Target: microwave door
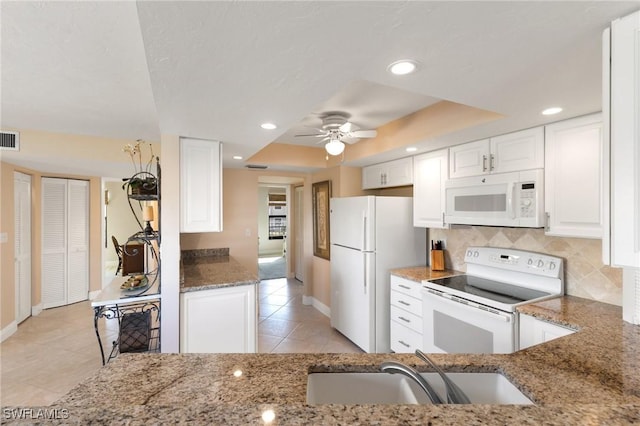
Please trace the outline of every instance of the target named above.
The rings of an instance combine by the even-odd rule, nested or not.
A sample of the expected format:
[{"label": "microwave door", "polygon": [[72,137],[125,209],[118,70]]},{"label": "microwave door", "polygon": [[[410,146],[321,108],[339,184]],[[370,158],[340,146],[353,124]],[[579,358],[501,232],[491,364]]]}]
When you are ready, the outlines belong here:
[{"label": "microwave door", "polygon": [[514,182],[488,183],[482,185],[451,187],[445,189],[446,203],[446,223],[456,224],[510,226],[518,226],[518,221],[515,210],[514,189]]}]

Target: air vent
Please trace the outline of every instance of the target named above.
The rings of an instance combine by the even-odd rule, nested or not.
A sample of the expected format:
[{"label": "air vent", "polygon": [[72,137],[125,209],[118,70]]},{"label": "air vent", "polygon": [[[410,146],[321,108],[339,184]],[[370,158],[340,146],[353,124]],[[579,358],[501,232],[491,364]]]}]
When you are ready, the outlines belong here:
[{"label": "air vent", "polygon": [[19,151],[19,132],[4,131],[0,131],[0,150],[4,150]]},{"label": "air vent", "polygon": [[263,165],[259,165],[249,164],[244,167],[251,169],[267,169],[267,166]]}]

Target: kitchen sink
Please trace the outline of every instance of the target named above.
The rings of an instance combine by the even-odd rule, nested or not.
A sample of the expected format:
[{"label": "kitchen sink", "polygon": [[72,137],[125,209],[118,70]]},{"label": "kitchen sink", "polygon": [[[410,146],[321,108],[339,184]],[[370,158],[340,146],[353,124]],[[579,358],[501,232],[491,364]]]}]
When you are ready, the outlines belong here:
[{"label": "kitchen sink", "polygon": [[[430,400],[417,384],[407,377],[396,374],[377,373],[312,373],[308,375],[307,392],[307,404],[431,404]],[[520,391],[504,376],[498,373],[447,373],[450,379],[456,383],[466,394],[473,404],[533,404],[533,402]],[[446,390],[442,380],[437,373],[420,373],[429,382],[444,401],[446,401]]]}]

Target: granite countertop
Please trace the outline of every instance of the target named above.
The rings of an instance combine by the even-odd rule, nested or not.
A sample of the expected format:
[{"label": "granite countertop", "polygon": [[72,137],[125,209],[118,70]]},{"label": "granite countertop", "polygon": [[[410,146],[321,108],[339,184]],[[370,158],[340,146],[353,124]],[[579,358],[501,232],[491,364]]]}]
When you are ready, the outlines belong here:
[{"label": "granite countertop", "polygon": [[422,266],[417,266],[415,267],[410,267],[393,269],[389,272],[394,275],[414,281],[420,284],[424,280],[443,278],[450,276],[464,274],[463,272],[447,269],[440,271],[433,271],[430,267]]},{"label": "granite countertop", "polygon": [[[260,417],[265,410],[273,410],[276,418],[271,424],[460,424],[631,424],[640,420],[640,327],[623,322],[620,307],[567,296],[519,308],[520,312],[577,329],[576,333],[511,354],[482,355],[433,354],[432,358],[447,371],[488,371],[503,373],[534,402],[535,406],[485,405],[306,405],[306,383],[309,372],[356,371],[377,371],[382,361],[392,359],[409,364],[421,371],[431,370],[411,354],[124,354],[79,385],[49,408],[66,408],[70,414],[67,423],[84,423],[109,419],[117,423],[135,424],[177,422],[194,422],[198,424],[264,424]],[[237,370],[243,370],[238,378],[233,373]]]},{"label": "granite countertop", "polygon": [[259,280],[257,276],[249,271],[235,259],[228,255],[228,249],[205,250],[182,251],[181,270],[181,274],[184,278],[180,286],[180,292],[187,292],[205,290],[226,287],[257,284]]}]

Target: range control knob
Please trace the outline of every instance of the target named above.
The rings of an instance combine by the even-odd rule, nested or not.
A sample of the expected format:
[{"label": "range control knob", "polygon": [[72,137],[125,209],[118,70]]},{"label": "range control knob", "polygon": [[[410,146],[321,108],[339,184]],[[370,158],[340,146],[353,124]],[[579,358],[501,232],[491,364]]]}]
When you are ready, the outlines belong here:
[{"label": "range control knob", "polygon": [[527,264],[529,265],[533,265],[533,259],[531,258],[529,258]]},{"label": "range control knob", "polygon": [[472,251],[470,250],[469,250],[466,252],[466,256],[469,257],[473,256],[472,255]]},{"label": "range control knob", "polygon": [[537,264],[537,268],[538,267],[540,268],[544,266],[544,264],[543,260],[538,260]]},{"label": "range control knob", "polygon": [[473,257],[477,258],[479,256],[479,252],[476,250],[475,252],[474,250]]},{"label": "range control knob", "polygon": [[523,199],[522,202],[523,205],[527,207],[531,205],[532,203],[533,202],[529,199]]},{"label": "range control knob", "polygon": [[556,267],[556,266],[555,262],[550,262],[549,264],[549,268],[550,270],[554,270]]}]

